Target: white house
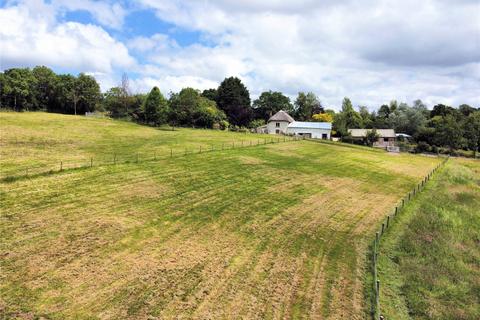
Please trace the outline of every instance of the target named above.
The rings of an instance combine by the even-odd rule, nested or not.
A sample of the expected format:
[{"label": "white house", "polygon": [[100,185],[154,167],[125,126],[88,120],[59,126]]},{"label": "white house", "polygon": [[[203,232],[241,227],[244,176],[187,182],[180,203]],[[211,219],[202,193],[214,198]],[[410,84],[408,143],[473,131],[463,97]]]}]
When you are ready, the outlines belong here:
[{"label": "white house", "polygon": [[267,123],[267,133],[270,134],[286,134],[287,132],[287,128],[290,123],[294,122],[294,119],[286,112],[282,110],[281,110],[276,113],[276,114],[269,118],[268,122]]},{"label": "white house", "polygon": [[332,124],[328,122],[302,122],[294,121],[288,125],[287,130],[287,134],[300,135],[308,138],[323,139],[330,139],[332,127]]},{"label": "white house", "polygon": [[294,120],[287,112],[281,110],[268,119],[266,130],[268,134],[284,134],[304,136],[309,138],[324,139],[330,139],[331,134],[332,124],[327,122],[299,122]]}]

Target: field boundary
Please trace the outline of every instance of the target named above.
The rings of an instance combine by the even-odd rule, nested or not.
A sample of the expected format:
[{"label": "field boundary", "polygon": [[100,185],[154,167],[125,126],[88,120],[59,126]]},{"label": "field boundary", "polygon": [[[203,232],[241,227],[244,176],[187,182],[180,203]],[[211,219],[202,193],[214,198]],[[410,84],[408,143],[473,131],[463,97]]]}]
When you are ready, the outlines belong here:
[{"label": "field boundary", "polygon": [[206,148],[200,144],[196,149],[188,148],[184,148],[176,149],[170,146],[170,152],[157,153],[155,150],[148,154],[142,153],[136,153],[128,155],[116,153],[112,153],[110,158],[99,158],[91,157],[82,161],[78,161],[60,160],[53,162],[37,165],[23,166],[17,170],[11,171],[4,176],[0,176],[0,182],[9,182],[18,180],[24,178],[28,178],[57,173],[68,170],[82,169],[120,164],[138,163],[150,161],[164,160],[172,158],[177,158],[189,155],[215,152],[262,146],[272,144],[283,143],[304,140],[304,138],[293,136],[285,136],[281,137],[273,137],[257,139],[256,143],[252,140],[248,141],[242,140],[229,143],[223,143],[215,147],[213,144]]},{"label": "field boundary", "polygon": [[407,203],[412,200],[418,193],[424,189],[427,183],[440,168],[445,165],[449,158],[448,156],[431,171],[414,187],[412,191],[409,191],[393,209],[393,214],[388,214],[382,223],[379,231],[375,232],[375,237],[370,247],[371,266],[373,281],[373,293],[371,304],[372,305],[371,314],[372,319],[377,320],[383,320],[385,319],[381,312],[381,301],[380,280],[378,276],[377,263],[379,252],[380,241],[383,235],[389,230],[389,226],[395,221],[395,217],[400,214]]}]

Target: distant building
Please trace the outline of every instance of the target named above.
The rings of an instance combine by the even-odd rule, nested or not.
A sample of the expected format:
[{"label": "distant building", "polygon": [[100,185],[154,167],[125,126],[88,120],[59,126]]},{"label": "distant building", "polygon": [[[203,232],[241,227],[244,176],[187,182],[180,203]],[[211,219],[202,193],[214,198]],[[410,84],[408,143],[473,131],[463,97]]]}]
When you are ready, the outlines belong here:
[{"label": "distant building", "polygon": [[[373,146],[383,148],[391,147],[395,146],[396,141],[396,137],[394,129],[375,129],[377,133],[379,137],[376,142],[374,142]],[[348,129],[352,139],[355,140],[364,140],[366,137],[368,131],[372,131],[373,129]]]},{"label": "distant building", "polygon": [[[266,129],[266,133],[271,134],[281,134],[296,135],[303,136],[308,138],[325,139],[330,139],[331,134],[332,124],[327,122],[299,122],[294,120],[286,111],[280,110],[268,120]],[[260,130],[264,130],[261,127]]]},{"label": "distant building", "polygon": [[281,110],[276,113],[276,114],[269,118],[268,122],[267,123],[267,133],[270,134],[286,134],[287,132],[287,128],[290,123],[294,122],[294,119],[286,112],[282,110]]},{"label": "distant building", "polygon": [[328,122],[302,122],[294,121],[288,125],[287,129],[287,133],[290,134],[302,136],[309,138],[322,139],[330,139],[332,127],[332,124]]}]

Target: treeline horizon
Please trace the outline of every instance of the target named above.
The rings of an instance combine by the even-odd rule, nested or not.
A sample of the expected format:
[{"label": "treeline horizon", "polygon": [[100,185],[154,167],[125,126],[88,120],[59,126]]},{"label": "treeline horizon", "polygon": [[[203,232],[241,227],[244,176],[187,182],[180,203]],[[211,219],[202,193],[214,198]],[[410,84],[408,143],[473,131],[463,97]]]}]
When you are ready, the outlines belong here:
[{"label": "treeline horizon", "polygon": [[389,128],[412,136],[422,151],[435,151],[435,147],[446,147],[452,149],[478,150],[480,143],[480,109],[462,103],[456,108],[442,104],[436,104],[430,111],[420,99],[414,101],[412,105],[394,100],[371,112],[367,106],[358,106],[356,111],[348,97],[343,98],[341,110],[337,111],[324,107],[318,97],[312,92],[299,92],[293,103],[289,97],[278,91],[263,91],[258,98],[252,101],[248,90],[238,77],[226,77],[218,87],[201,91],[190,87],[184,88],[178,92],[170,92],[168,98],[156,86],[148,93],[131,93],[128,77],[125,73],[119,86],[113,87],[102,94],[98,83],[94,77],[81,73],[76,77],[69,74],[57,74],[44,65],[33,68],[16,68],[8,69],[0,73],[0,107],[20,111],[43,111],[68,114],[83,114],[96,111],[107,112],[111,118],[126,118],[139,123],[157,126],[167,124],[175,126],[186,126],[238,130],[242,128],[255,128],[265,124],[268,118],[280,110],[287,111],[296,121],[324,121],[333,123],[332,135],[348,141],[348,129],[356,128],[377,129]]}]

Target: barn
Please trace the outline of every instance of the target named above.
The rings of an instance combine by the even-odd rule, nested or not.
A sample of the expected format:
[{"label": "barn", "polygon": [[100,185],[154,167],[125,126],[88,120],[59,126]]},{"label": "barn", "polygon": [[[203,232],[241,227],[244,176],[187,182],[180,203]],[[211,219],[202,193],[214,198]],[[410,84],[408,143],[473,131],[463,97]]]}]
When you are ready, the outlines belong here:
[{"label": "barn", "polygon": [[269,118],[266,128],[267,134],[281,134],[296,135],[303,136],[308,138],[325,139],[330,139],[331,134],[332,124],[328,122],[302,122],[296,121],[286,112],[281,110]]},{"label": "barn", "polygon": [[288,125],[287,130],[287,134],[303,136],[307,138],[322,139],[330,139],[331,134],[332,124],[328,122],[304,122],[294,121]]}]

